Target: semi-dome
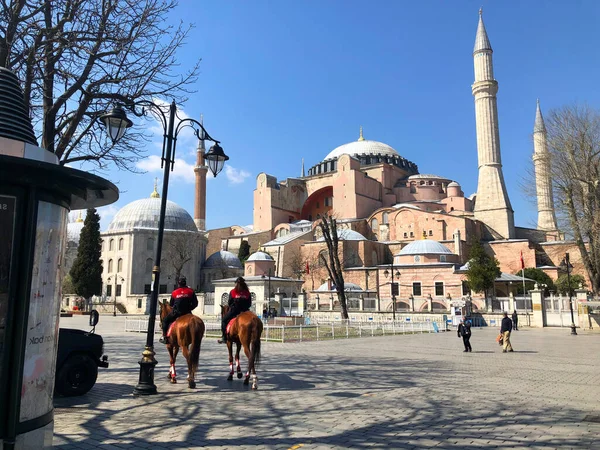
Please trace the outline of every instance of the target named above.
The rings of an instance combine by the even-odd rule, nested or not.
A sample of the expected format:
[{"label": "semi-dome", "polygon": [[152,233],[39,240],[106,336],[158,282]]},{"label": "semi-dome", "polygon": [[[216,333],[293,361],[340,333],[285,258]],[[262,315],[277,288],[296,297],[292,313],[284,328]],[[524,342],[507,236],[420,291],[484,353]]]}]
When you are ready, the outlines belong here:
[{"label": "semi-dome", "polygon": [[[349,229],[338,229],[337,232],[339,240],[354,241],[362,241],[367,240],[363,235],[353,230]],[[320,237],[316,242],[321,242],[325,240],[325,237]]]},{"label": "semi-dome", "polygon": [[243,269],[242,265],[237,255],[225,250],[221,250],[209,256],[204,263],[203,268],[232,268]]},{"label": "semi-dome", "polygon": [[[347,292],[364,292],[364,290],[358,285],[353,283],[345,282],[344,285],[344,291]],[[334,289],[330,289],[330,288],[327,282],[326,282],[319,286],[319,287],[316,291],[332,292],[336,290]]]},{"label": "semi-dome", "polygon": [[80,235],[83,228],[84,224],[83,220],[77,219],[77,221],[73,222],[67,224],[67,242],[73,242],[78,245],[80,239]]},{"label": "semi-dome", "polygon": [[268,253],[260,251],[258,251],[249,256],[251,257],[246,260],[249,261],[273,261],[273,258]]},{"label": "semi-dome", "polygon": [[[154,229],[158,229],[160,211],[161,199],[157,197],[153,197],[132,202],[120,209],[114,217],[108,227],[108,231],[113,231],[137,228]],[[190,231],[197,231],[197,228],[192,218],[185,209],[173,202],[167,200],[165,219],[165,230]]]},{"label": "semi-dome", "polygon": [[400,256],[407,255],[416,255],[439,254],[453,254],[447,247],[440,243],[436,241],[427,239],[423,239],[412,242],[403,248],[401,250],[398,255]]}]

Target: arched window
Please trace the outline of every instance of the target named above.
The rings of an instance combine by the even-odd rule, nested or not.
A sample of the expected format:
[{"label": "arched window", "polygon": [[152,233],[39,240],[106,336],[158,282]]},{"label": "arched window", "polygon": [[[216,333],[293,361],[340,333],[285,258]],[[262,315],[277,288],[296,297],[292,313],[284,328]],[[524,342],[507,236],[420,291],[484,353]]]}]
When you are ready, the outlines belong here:
[{"label": "arched window", "polygon": [[147,240],[147,244],[146,247],[148,251],[149,249],[151,252],[154,248],[154,239],[152,238],[148,238]]},{"label": "arched window", "polygon": [[377,219],[375,218],[374,217],[371,221],[371,227],[373,232],[376,233],[379,231],[379,224]]},{"label": "arched window", "polygon": [[145,272],[150,273],[148,272],[152,272],[153,264],[153,259],[151,258],[147,258],[145,264]]},{"label": "arched window", "polygon": [[384,224],[388,224],[389,222],[389,214],[388,212],[384,212],[382,216],[382,223]]},{"label": "arched window", "polygon": [[327,250],[321,250],[319,253],[318,262],[318,266],[320,267],[324,267],[323,258],[327,261],[328,261],[328,254]]},{"label": "arched window", "polygon": [[221,305],[226,305],[228,303],[229,295],[228,293],[223,293],[221,297]]},{"label": "arched window", "polygon": [[[112,273],[113,269],[113,260],[111,259],[109,259],[108,264],[108,273]],[[112,243],[112,240],[111,241]]]},{"label": "arched window", "polygon": [[114,249],[114,239],[110,239],[109,244],[109,251],[113,251]]},{"label": "arched window", "polygon": [[416,185],[413,183],[411,183],[410,186],[410,193],[416,193]]},{"label": "arched window", "polygon": [[433,236],[433,231],[431,230],[429,230],[428,233],[429,236]]},{"label": "arched window", "polygon": [[123,267],[123,262],[122,258],[119,258],[117,264],[117,272],[121,272],[123,268],[122,265]]},{"label": "arched window", "polygon": [[124,239],[122,238],[120,238],[118,244],[118,250],[123,250],[124,248]]}]

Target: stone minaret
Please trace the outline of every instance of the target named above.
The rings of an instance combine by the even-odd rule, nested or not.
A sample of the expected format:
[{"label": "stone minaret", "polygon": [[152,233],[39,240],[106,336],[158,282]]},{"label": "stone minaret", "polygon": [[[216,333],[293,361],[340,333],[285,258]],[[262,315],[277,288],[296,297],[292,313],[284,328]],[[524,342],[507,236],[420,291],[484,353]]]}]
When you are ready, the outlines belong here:
[{"label": "stone minaret", "polygon": [[473,55],[475,80],[472,86],[472,92],[475,102],[477,144],[478,154],[478,168],[479,172],[477,193],[475,205],[475,218],[485,225],[488,239],[509,239],[515,236],[513,212],[507,192],[502,171],[496,94],[498,90],[498,84],[494,77],[493,70],[492,49],[485,28],[480,10],[479,21]]},{"label": "stone minaret", "polygon": [[534,164],[538,214],[537,229],[547,231],[557,231],[557,225],[553,201],[551,182],[551,177],[549,163],[549,153],[546,140],[546,130],[538,99],[537,104],[533,136],[534,148],[533,160]]},{"label": "stone minaret", "polygon": [[[194,214],[194,221],[198,229],[202,231],[206,229],[206,224],[205,220],[206,216],[206,185],[207,167],[204,160],[205,150],[205,143],[203,130],[201,132],[201,138],[198,143],[197,154],[197,161],[194,168],[195,176],[195,191]],[[201,123],[203,123],[203,118],[201,118]]]}]

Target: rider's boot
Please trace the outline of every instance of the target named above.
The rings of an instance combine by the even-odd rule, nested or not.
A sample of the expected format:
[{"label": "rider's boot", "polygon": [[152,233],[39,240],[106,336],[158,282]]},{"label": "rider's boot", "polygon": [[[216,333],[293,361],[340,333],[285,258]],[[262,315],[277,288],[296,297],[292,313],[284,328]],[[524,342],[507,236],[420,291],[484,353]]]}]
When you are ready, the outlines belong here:
[{"label": "rider's boot", "polygon": [[222,335],[220,339],[217,340],[218,344],[221,344],[226,343],[227,339],[225,335]]},{"label": "rider's boot", "polygon": [[169,338],[167,336],[163,335],[159,340],[160,343],[164,344],[168,344],[169,342]]}]

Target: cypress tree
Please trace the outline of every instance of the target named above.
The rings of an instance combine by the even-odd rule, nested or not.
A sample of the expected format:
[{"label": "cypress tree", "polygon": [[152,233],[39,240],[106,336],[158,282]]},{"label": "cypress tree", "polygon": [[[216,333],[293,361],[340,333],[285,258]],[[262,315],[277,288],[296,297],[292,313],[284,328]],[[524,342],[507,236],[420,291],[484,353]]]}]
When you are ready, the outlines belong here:
[{"label": "cypress tree", "polygon": [[102,279],[101,277],[103,269],[101,255],[100,218],[95,208],[88,209],[81,233],[76,257],[70,272],[73,286],[76,294],[88,300],[94,295],[100,295],[102,287]]},{"label": "cypress tree", "polygon": [[250,254],[250,246],[248,242],[243,240],[240,245],[240,247],[238,253],[238,257],[242,263],[242,264],[249,258]]}]

